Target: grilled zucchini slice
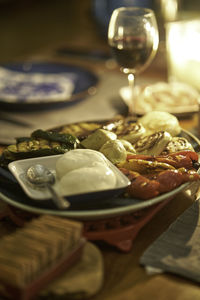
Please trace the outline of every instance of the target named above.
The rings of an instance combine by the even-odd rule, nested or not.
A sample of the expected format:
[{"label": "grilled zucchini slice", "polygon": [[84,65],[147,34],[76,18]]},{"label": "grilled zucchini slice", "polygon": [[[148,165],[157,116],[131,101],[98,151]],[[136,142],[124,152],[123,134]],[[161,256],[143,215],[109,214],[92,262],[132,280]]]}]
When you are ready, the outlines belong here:
[{"label": "grilled zucchini slice", "polygon": [[32,133],[30,137],[21,138],[17,139],[16,144],[10,145],[4,149],[1,160],[1,164],[9,163],[10,161],[34,157],[46,156],[58,154],[62,154],[70,150],[75,149],[79,146],[79,141],[76,137],[69,134],[62,134],[54,132],[49,131],[37,130]]}]

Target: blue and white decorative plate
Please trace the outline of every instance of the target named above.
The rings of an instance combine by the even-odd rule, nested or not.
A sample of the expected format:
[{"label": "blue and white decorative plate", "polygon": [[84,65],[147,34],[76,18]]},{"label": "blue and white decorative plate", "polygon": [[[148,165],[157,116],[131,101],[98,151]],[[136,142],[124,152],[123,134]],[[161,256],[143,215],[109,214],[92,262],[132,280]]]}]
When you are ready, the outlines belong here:
[{"label": "blue and white decorative plate", "polygon": [[49,105],[67,104],[71,104],[83,98],[87,95],[88,89],[96,85],[98,80],[95,74],[81,67],[56,63],[27,63],[16,63],[16,64],[0,66],[0,105],[18,108],[31,108],[29,107],[41,108],[41,106],[49,108]]}]

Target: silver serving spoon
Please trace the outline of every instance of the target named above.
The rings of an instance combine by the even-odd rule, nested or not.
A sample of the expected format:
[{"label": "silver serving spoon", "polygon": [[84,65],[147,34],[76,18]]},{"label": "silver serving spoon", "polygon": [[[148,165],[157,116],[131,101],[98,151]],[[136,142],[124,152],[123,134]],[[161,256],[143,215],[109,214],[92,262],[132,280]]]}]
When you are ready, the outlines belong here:
[{"label": "silver serving spoon", "polygon": [[57,193],[53,187],[53,185],[55,182],[55,177],[53,173],[47,168],[44,165],[40,164],[35,164],[27,169],[26,175],[29,182],[36,186],[48,188],[49,192],[50,191],[52,198],[52,199],[56,206],[60,209],[65,209],[69,207],[70,205],[70,203],[63,197]]}]

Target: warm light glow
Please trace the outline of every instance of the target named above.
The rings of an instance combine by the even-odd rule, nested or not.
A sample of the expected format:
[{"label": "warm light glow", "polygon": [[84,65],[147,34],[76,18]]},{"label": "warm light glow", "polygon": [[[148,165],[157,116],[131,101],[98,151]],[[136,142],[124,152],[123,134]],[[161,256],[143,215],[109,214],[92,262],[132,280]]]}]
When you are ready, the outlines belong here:
[{"label": "warm light glow", "polygon": [[119,26],[118,29],[118,37],[119,41],[117,47],[119,49],[123,49],[124,45],[123,44],[123,40],[124,30],[123,26]]},{"label": "warm light glow", "polygon": [[167,37],[166,41],[167,45],[167,53],[169,69],[169,80],[177,80],[182,81],[188,83],[192,85],[200,90],[200,21],[182,21],[180,22],[169,23],[167,26]]},{"label": "warm light glow", "polygon": [[114,25],[116,21],[116,19],[118,15],[118,11],[116,10],[114,10],[110,20],[108,31],[108,39],[113,39],[113,38],[115,34],[115,27]]},{"label": "warm light glow", "polygon": [[172,21],[176,20],[177,13],[178,9],[178,0],[161,0],[161,12],[165,21]]},{"label": "warm light glow", "polygon": [[130,73],[128,76],[128,80],[130,81],[134,81],[134,75]]},{"label": "warm light glow", "polygon": [[158,32],[155,28],[156,25],[152,26],[153,25],[148,22],[146,22],[144,26],[145,26],[145,28],[150,34],[152,38],[153,42],[153,49],[156,51],[158,47],[159,39]]}]

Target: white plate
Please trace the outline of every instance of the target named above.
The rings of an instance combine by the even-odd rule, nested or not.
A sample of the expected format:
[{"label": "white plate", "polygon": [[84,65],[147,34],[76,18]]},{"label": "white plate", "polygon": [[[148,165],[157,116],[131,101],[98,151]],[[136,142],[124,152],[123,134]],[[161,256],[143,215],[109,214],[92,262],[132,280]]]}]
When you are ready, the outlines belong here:
[{"label": "white plate", "polygon": [[[199,106],[198,108],[198,104],[194,105],[187,105],[183,106],[179,105],[175,106],[166,106],[161,109],[159,107],[158,111],[159,110],[165,111],[178,116],[181,115],[185,115],[185,114],[198,112]],[[120,96],[126,105],[129,107],[129,108],[131,112],[133,108],[133,104],[130,100],[130,88],[127,86],[120,88],[119,92]],[[136,101],[136,105],[135,110],[136,114],[140,115],[144,115],[146,113],[152,110],[154,110],[150,108],[150,103],[147,104],[143,109],[139,107],[137,107],[137,99]]]},{"label": "white plate", "polygon": [[[40,201],[46,200],[52,198],[48,190],[48,189],[34,187],[33,185],[29,183],[26,176],[26,172],[30,166],[37,164],[42,164],[46,167],[56,176],[56,163],[58,159],[63,155],[46,156],[44,157],[26,159],[22,160],[18,160],[10,163],[8,166],[9,169],[15,177],[28,197],[35,200]],[[113,197],[122,193],[125,189],[130,183],[129,179],[116,167],[108,160],[106,159],[108,165],[114,173],[116,177],[116,184],[115,188],[97,191],[81,194],[65,195],[69,200],[74,201],[80,197],[83,201],[88,200],[92,198],[101,199],[105,192],[108,197]],[[57,177],[56,180],[57,182]]]}]

